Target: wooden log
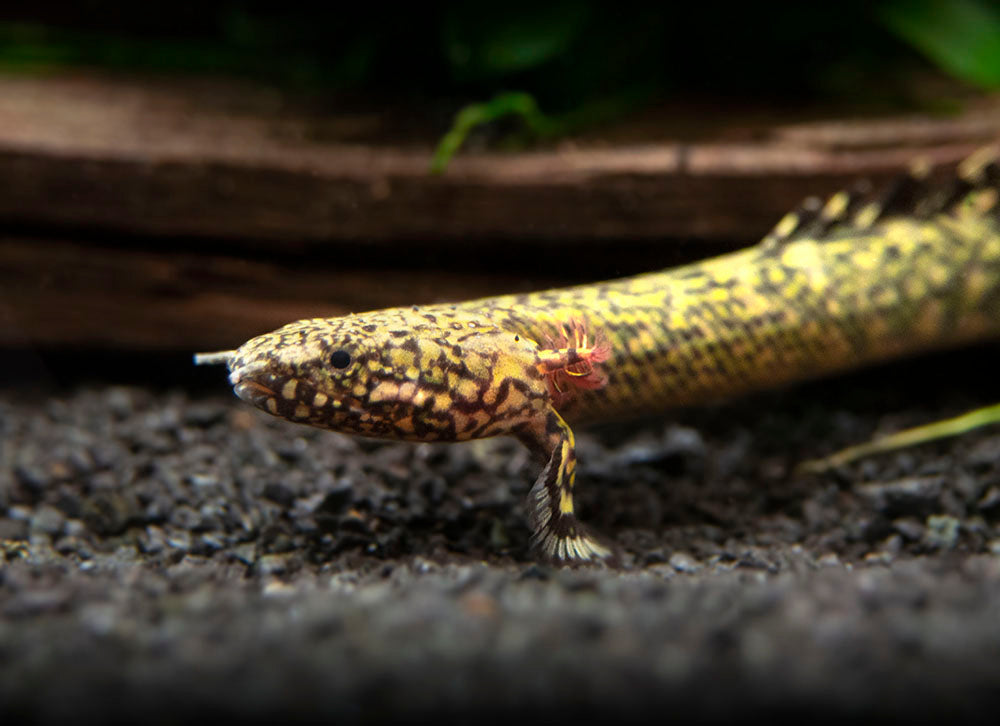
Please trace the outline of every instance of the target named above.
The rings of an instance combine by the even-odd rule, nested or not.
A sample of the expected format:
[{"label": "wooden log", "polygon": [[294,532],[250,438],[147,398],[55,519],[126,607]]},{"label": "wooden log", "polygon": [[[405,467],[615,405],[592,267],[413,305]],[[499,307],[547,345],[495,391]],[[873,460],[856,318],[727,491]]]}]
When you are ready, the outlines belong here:
[{"label": "wooden log", "polygon": [[358,142],[379,136],[366,114],[319,114],[286,108],[282,98],[241,87],[85,76],[0,79],[0,346],[188,350],[225,348],[292,320],[389,306],[450,300],[611,277],[659,268],[755,241],[806,194],[826,194],[865,176],[877,183],[896,175],[918,153],[934,163],[950,164],[1000,134],[1000,100],[990,97],[971,103],[962,117],[790,123],[733,132],[739,121],[706,119],[700,141],[686,141],[665,130],[653,141],[636,136],[611,146],[594,137],[522,154],[470,153],[459,156],[443,177],[428,173],[435,130],[416,143]]},{"label": "wooden log", "polygon": [[[383,240],[420,240],[452,245],[471,239],[535,239],[555,244],[588,240],[706,239],[750,242],[808,193],[827,194],[864,175],[877,183],[898,172],[918,151],[935,164],[956,161],[983,142],[1000,136],[1000,102],[992,98],[977,103],[961,119],[914,118],[826,124],[796,124],[771,127],[752,141],[669,141],[603,148],[585,142],[521,154],[482,153],[458,156],[444,176],[429,175],[433,133],[416,147],[349,143],[350,133],[328,129],[338,118],[235,109],[261,107],[232,90],[225,105],[178,85],[86,77],[0,80],[0,223],[27,229],[97,229],[121,234],[251,240],[270,248],[280,239],[283,250]],[[351,127],[349,113],[336,128]]]}]

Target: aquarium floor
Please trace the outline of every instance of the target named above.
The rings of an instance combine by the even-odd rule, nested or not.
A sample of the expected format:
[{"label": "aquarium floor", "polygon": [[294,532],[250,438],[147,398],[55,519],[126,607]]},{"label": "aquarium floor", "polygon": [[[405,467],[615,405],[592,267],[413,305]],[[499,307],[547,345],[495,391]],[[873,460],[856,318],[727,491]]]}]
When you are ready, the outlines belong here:
[{"label": "aquarium floor", "polygon": [[447,722],[534,715],[640,720],[650,716],[869,716],[985,718],[1000,704],[1000,435],[995,428],[860,462],[831,474],[795,475],[795,464],[872,436],[1000,400],[992,348],[939,356],[639,423],[609,424],[579,434],[579,493],[584,517],[621,547],[623,568],[554,569],[531,561],[522,503],[537,466],[514,440],[493,440],[461,445],[382,443],[354,439],[276,421],[217,391],[79,384],[51,392],[5,387],[0,396],[0,711],[5,722],[75,720],[173,722],[207,715],[253,721],[320,717],[349,723],[434,716]]}]

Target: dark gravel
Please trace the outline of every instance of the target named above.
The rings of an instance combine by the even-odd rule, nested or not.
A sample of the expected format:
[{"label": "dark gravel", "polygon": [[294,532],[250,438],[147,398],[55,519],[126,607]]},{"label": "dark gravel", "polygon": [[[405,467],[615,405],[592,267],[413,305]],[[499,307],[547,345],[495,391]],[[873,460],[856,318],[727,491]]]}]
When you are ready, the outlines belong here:
[{"label": "dark gravel", "polygon": [[30,394],[8,387],[0,402],[0,718],[21,721],[88,720],[164,722],[223,716],[253,721],[289,716],[359,722],[427,716],[480,721],[526,713],[639,720],[653,710],[661,717],[736,715],[988,719],[1000,704],[1000,438],[996,428],[864,461],[825,475],[795,475],[794,464],[891,430],[1000,400],[1000,386],[987,364],[995,348],[937,357],[648,422],[605,426],[579,436],[581,504],[585,517],[623,547],[625,569],[554,570],[531,562],[521,502],[537,469],[515,441],[491,440],[456,446],[370,442],[287,424],[250,409],[225,393],[221,378],[212,393],[94,385]]}]

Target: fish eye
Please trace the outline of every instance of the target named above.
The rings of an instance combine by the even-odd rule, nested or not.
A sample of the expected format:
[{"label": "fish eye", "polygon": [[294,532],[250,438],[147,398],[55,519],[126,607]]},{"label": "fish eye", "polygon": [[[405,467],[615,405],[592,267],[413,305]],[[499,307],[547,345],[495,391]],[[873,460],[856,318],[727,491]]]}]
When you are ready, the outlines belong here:
[{"label": "fish eye", "polygon": [[343,369],[349,366],[352,360],[351,355],[345,350],[337,350],[330,355],[329,362],[334,368]]}]

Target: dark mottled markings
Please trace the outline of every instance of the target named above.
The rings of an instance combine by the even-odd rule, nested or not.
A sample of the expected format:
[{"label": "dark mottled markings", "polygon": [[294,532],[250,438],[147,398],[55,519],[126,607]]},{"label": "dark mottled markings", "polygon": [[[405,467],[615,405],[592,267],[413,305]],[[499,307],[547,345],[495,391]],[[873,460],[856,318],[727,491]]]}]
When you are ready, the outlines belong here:
[{"label": "dark mottled markings", "polygon": [[615,325],[616,330],[622,338],[628,340],[636,337],[639,332],[636,326],[629,322],[623,321]]},{"label": "dark mottled markings", "polygon": [[505,378],[500,384],[497,389],[495,401],[487,407],[491,410],[495,410],[504,403],[510,394],[511,382],[511,378]]},{"label": "dark mottled markings", "polygon": [[446,349],[439,349],[438,354],[432,358],[429,356],[425,356],[418,361],[418,365],[422,368],[426,369],[430,368],[435,369],[440,369],[444,371],[451,370],[452,364],[448,356]]},{"label": "dark mottled markings", "polygon": [[451,401],[451,407],[457,412],[465,414],[471,414],[480,411],[488,411],[493,407],[489,407],[484,404],[481,397],[482,392],[480,392],[480,397],[469,401],[456,397]]}]

